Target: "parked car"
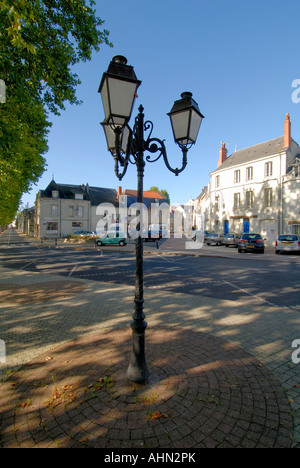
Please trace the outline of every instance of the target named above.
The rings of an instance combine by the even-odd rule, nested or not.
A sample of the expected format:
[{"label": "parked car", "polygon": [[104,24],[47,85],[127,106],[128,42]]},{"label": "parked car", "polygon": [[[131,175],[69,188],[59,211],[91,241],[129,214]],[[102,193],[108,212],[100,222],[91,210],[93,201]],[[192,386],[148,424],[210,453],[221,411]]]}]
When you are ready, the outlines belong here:
[{"label": "parked car", "polygon": [[234,247],[238,247],[238,243],[240,239],[240,235],[232,233],[227,233],[228,234],[225,234],[222,242],[226,247],[230,247],[228,246],[233,245]]},{"label": "parked car", "polygon": [[110,244],[117,244],[121,246],[123,246],[127,244],[127,238],[125,234],[126,233],[118,233],[110,232],[112,233],[107,233],[105,236],[95,239],[95,244],[99,246]]},{"label": "parked car", "polygon": [[249,251],[264,253],[265,246],[264,245],[264,241],[261,235],[259,234],[252,233],[248,233],[246,234],[242,234],[241,238],[239,239],[238,246],[238,252]]},{"label": "parked car", "polygon": [[148,232],[145,237],[144,240],[147,241],[155,241],[155,240],[164,238],[168,237],[168,230],[166,225],[156,224],[150,224],[148,228]]},{"label": "parked car", "polygon": [[281,254],[279,253],[287,251],[292,252],[300,252],[300,236],[292,234],[288,234],[290,235],[280,235],[277,240],[275,244],[275,253],[277,254]]},{"label": "parked car", "polygon": [[74,235],[82,237],[93,237],[97,236],[97,235],[96,231],[87,231],[84,230],[80,231],[76,231],[74,234]]},{"label": "parked car", "polygon": [[208,246],[214,244],[218,246],[218,245],[222,245],[223,235],[221,234],[215,233],[212,233],[208,234],[206,242]]},{"label": "parked car", "polygon": [[206,243],[207,242],[207,238],[210,233],[209,231],[204,230],[196,230],[192,232],[194,233],[193,234],[192,239],[194,241],[198,240],[197,241]]}]

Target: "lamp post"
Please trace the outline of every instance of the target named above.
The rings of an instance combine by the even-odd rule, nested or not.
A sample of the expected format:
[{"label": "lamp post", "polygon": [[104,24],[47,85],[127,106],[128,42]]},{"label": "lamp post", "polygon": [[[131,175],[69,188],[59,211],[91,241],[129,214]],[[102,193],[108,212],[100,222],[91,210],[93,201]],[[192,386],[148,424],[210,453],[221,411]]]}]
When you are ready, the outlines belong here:
[{"label": "lamp post", "polygon": [[[123,178],[127,170],[129,162],[137,166],[137,202],[143,205],[143,175],[146,161],[151,163],[157,161],[162,156],[167,167],[176,176],[184,170],[187,164],[187,151],[196,141],[201,122],[204,117],[200,111],[190,92],[182,93],[180,100],[176,101],[168,114],[170,118],[173,131],[174,140],[182,150],[182,168],[172,168],[168,161],[166,149],[163,141],[152,137],[153,124],[149,121],[144,121],[144,110],[141,105],[132,130],[128,124],[132,112],[134,101],[137,96],[136,92],[141,83],[137,78],[132,66],[127,65],[127,59],[122,56],[115,56],[103,76],[99,88],[101,95],[106,119],[102,123],[106,138],[108,149],[114,158],[115,166],[115,173],[119,180]],[[143,227],[142,213],[140,213],[139,222],[137,226],[136,248],[135,295],[134,301],[135,307],[131,324],[132,332],[132,352],[127,374],[129,380],[137,382],[145,382],[149,376],[145,353],[145,332],[147,325],[144,312],[143,281],[143,241],[141,236]],[[159,154],[152,159],[151,154]],[[144,157],[146,150],[150,155]],[[145,132],[149,133],[145,139]]]}]

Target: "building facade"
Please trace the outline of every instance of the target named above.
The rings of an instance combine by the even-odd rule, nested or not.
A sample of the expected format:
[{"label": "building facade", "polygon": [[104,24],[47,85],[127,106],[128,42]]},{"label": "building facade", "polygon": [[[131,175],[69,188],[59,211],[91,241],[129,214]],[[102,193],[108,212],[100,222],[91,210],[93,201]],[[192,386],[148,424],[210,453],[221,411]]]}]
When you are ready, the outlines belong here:
[{"label": "building facade", "polygon": [[88,193],[83,186],[79,186],[62,184],[57,184],[53,179],[46,189],[37,194],[35,205],[35,224],[34,235],[41,238],[48,237],[65,237],[74,233],[80,230],[91,230],[91,204]]},{"label": "building facade", "polygon": [[[122,188],[118,186],[117,190],[108,188],[96,187],[89,186],[89,184],[83,185],[79,185],[57,184],[53,179],[45,190],[40,190],[36,198],[34,213],[34,228],[31,233],[36,237],[43,238],[55,237],[56,238],[66,237],[73,234],[77,231],[97,231],[101,232],[108,229],[111,224],[119,222],[121,217],[120,209],[124,209],[122,221],[128,224],[136,215],[134,207],[137,199],[137,195],[136,191],[127,189],[122,192]],[[151,215],[150,208],[153,203],[158,205],[165,204],[166,200],[161,194],[152,192],[144,192],[144,204],[147,214],[145,217],[146,227],[151,221]]]},{"label": "building facade", "polygon": [[291,126],[289,114],[287,114],[284,124],[284,136],[238,151],[227,157],[227,149],[225,143],[220,144],[218,168],[210,173],[210,184],[198,211],[202,220],[202,228],[216,232],[225,233],[232,232],[236,233],[255,232],[260,233],[269,245],[273,245],[278,235],[284,233],[299,232],[300,222],[299,200],[300,188],[299,165],[300,147],[291,137]]}]

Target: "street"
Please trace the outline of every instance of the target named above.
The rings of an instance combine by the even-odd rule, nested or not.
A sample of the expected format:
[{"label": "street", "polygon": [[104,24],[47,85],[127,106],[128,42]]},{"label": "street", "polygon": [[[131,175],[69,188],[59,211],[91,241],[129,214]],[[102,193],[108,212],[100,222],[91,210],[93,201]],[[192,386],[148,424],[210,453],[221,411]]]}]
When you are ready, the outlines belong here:
[{"label": "street", "polygon": [[[285,392],[294,422],[293,446],[300,447],[300,363],[292,361],[293,343],[300,338],[300,299],[299,295],[300,271],[300,257],[296,255],[275,255],[271,250],[263,255],[249,254],[239,254],[232,248],[207,246],[199,250],[186,250],[181,242],[160,241],[158,250],[155,243],[144,243],[144,308],[148,325],[146,332],[146,343],[151,342],[153,334],[165,330],[180,330],[185,333],[189,346],[181,345],[180,352],[194,352],[196,357],[201,345],[201,333],[211,340],[223,339],[230,346],[234,346],[252,356],[279,382]],[[105,247],[98,249],[92,245],[55,245],[53,241],[47,244],[31,239],[11,229],[0,235],[0,311],[1,319],[0,340],[6,344],[6,365],[0,365],[1,378],[9,368],[16,368],[30,362],[44,353],[51,359],[56,347],[90,337],[101,336],[110,330],[120,337],[129,327],[134,308],[135,253],[133,244],[118,248]],[[163,343],[168,346],[159,338],[158,357]],[[223,357],[215,357],[217,363],[222,362]],[[209,346],[206,352],[210,363]],[[255,401],[255,387],[252,395]]]},{"label": "street", "polygon": [[[250,299],[262,304],[290,307],[300,310],[300,297],[299,293],[300,277],[300,256],[290,254],[278,256],[271,254],[260,255],[254,254],[239,254],[235,248],[204,246],[203,249],[182,251],[182,255],[170,255],[171,251],[161,249],[164,243],[160,241],[160,249],[156,249],[155,243],[145,243],[144,268],[144,283],[146,288],[159,291],[163,289],[173,293],[180,293],[246,302]],[[122,248],[112,250],[108,247],[101,248],[78,249],[70,247],[56,248],[53,241],[50,247],[43,244],[35,245],[27,241],[14,231],[8,231],[0,236],[0,265],[12,269],[60,275],[75,278],[125,285],[134,285],[135,265],[135,251]],[[152,248],[154,254],[146,252]],[[188,253],[197,255],[184,255]]]}]

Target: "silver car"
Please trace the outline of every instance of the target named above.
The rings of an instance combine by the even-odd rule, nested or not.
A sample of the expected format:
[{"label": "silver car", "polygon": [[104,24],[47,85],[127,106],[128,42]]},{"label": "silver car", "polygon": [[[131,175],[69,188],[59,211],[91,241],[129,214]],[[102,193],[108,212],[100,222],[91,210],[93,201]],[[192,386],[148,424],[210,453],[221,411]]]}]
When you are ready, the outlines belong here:
[{"label": "silver car", "polygon": [[208,246],[213,244],[218,245],[222,245],[223,235],[216,233],[210,233],[211,234],[208,234],[206,242]]},{"label": "silver car", "polygon": [[277,240],[275,244],[275,253],[278,254],[285,251],[294,252],[300,252],[300,236],[292,234],[288,234],[290,235],[280,235]]},{"label": "silver car", "polygon": [[239,238],[240,240],[240,235],[232,233],[228,233],[226,234],[225,234],[223,239],[223,243],[226,247],[230,247],[228,246],[232,245],[236,247],[238,246]]}]

